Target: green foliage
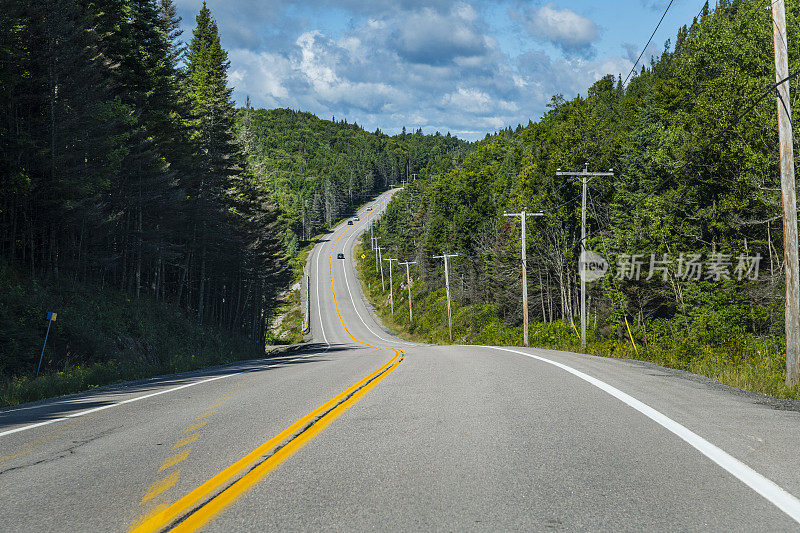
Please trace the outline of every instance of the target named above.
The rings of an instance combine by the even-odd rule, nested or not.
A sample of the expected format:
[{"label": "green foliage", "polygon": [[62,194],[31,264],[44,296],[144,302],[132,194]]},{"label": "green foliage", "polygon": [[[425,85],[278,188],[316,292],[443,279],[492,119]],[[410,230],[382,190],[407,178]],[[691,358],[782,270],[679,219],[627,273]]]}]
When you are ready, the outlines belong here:
[{"label": "green foliage", "polygon": [[451,136],[424,135],[420,132],[390,137],[379,132],[371,133],[345,121],[323,120],[311,114],[288,109],[254,110],[247,107],[239,111],[237,128],[240,141],[245,148],[250,166],[261,181],[268,188],[280,209],[284,231],[283,242],[290,252],[301,242],[307,242],[311,236],[328,229],[378,192],[412,178],[416,174],[423,180],[434,170],[452,169],[454,159],[460,159],[467,151],[470,145]]},{"label": "green foliage", "polygon": [[13,179],[0,185],[0,248],[4,257],[25,268],[26,278],[46,285],[67,282],[115,288],[137,300],[149,296],[194,316],[199,324],[208,323],[263,342],[276,295],[287,281],[284,252],[277,229],[279,215],[267,190],[247,166],[234,134],[235,111],[227,81],[228,62],[214,19],[204,4],[183,67],[178,64],[185,52],[172,0],[23,1],[3,0],[2,18],[14,31],[0,34],[0,173]]}]

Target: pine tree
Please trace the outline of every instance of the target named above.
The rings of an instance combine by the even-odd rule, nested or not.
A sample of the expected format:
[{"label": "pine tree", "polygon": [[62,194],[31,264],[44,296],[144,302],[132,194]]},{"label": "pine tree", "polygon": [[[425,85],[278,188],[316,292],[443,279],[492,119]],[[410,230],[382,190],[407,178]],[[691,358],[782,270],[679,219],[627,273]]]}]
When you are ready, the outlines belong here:
[{"label": "pine tree", "polygon": [[169,44],[169,56],[170,64],[173,69],[178,69],[185,56],[186,50],[186,46],[184,42],[180,40],[183,32],[180,26],[182,19],[177,13],[177,9],[174,4],[173,0],[159,0],[159,15],[161,23],[163,35]]},{"label": "pine tree", "polygon": [[198,250],[200,271],[197,301],[197,318],[200,323],[204,320],[207,291],[208,255],[215,245],[224,240],[224,235],[212,232],[221,226],[209,223],[218,218],[224,209],[226,191],[239,176],[241,171],[241,154],[235,142],[233,130],[235,114],[231,98],[232,90],[227,87],[227,72],[229,65],[226,52],[221,45],[217,25],[205,3],[196,19],[197,24],[187,54],[186,90],[191,108],[193,133],[200,149],[198,160],[197,177],[194,183],[188,183],[189,193],[195,202],[193,228]]}]

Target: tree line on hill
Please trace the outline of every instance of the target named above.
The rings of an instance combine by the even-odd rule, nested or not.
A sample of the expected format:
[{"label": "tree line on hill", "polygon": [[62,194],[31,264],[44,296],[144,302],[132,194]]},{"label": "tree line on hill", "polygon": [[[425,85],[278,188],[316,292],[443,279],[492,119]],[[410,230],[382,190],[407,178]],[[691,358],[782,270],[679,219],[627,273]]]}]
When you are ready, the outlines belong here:
[{"label": "tree line on hill", "polygon": [[[557,175],[557,171],[614,170],[614,176],[590,180],[588,203],[588,247],[610,262],[610,274],[589,286],[590,325],[594,339],[628,340],[628,324],[638,345],[656,344],[661,338],[684,345],[682,357],[690,358],[696,346],[724,346],[733,357],[756,351],[747,339],[781,338],[783,327],[783,262],[777,122],[774,98],[768,98],[746,115],[742,112],[774,83],[772,20],[760,1],[720,0],[715,10],[706,5],[691,24],[681,28],[673,45],[668,42],[662,55],[636,71],[628,83],[615,76],[603,77],[582,96],[568,100],[560,95],[553,96],[547,113],[537,122],[496,133],[479,142],[460,168],[408,188],[392,203],[375,230],[392,257],[419,260],[424,290],[434,291],[443,285],[442,262],[431,258],[445,252],[460,253],[451,263],[451,286],[459,305],[489,308],[510,328],[522,323],[520,285],[520,228],[518,220],[503,217],[503,211],[542,211],[544,216],[528,219],[528,281],[531,318],[542,322],[571,321],[579,314],[579,277],[581,181]],[[787,4],[790,72],[797,68],[800,5]],[[780,354],[776,353],[776,369],[781,370]],[[793,95],[800,88],[793,80]]]},{"label": "tree line on hill", "polygon": [[297,249],[298,244],[327,229],[367,200],[388,187],[447,172],[455,167],[471,151],[471,144],[449,134],[423,135],[421,128],[410,134],[403,129],[399,135],[389,136],[378,130],[369,133],[356,123],[348,124],[346,120],[322,120],[312,114],[289,109],[253,110],[247,106],[240,111],[237,127],[251,166],[267,187],[280,209],[284,242],[290,255]]}]

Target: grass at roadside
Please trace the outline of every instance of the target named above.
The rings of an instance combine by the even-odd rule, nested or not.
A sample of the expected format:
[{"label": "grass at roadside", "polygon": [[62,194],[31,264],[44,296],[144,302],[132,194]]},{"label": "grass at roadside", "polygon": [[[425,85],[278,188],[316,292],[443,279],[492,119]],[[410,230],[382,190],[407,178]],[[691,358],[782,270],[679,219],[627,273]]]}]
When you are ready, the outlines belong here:
[{"label": "grass at roadside", "polygon": [[273,345],[278,344],[285,345],[302,343],[304,340],[303,334],[304,322],[304,318],[301,305],[301,289],[293,289],[288,292],[280,302],[275,314],[276,318],[273,322],[269,332],[270,338],[267,340]]},{"label": "grass at roadside", "polygon": [[[696,336],[687,335],[667,324],[658,324],[659,328],[644,333],[633,329],[634,339],[648,338],[648,342],[634,345],[627,339],[623,341],[603,335],[596,329],[589,329],[587,353],[600,356],[647,361],[666,367],[678,369],[706,376],[733,387],[784,399],[800,399],[800,391],[785,386],[783,339],[779,337],[760,338],[745,332],[722,344],[711,344]],[[446,290],[426,287],[423,281],[414,281],[412,288],[413,324],[409,322],[408,295],[404,270],[394,277],[395,313],[391,315],[387,278],[386,289],[382,288],[380,273],[376,272],[374,255],[362,241],[356,248],[355,255],[362,286],[378,316],[387,327],[408,340],[438,344],[449,343]],[[522,346],[522,328],[503,325],[493,305],[463,306],[452,300],[453,341],[458,344]],[[571,321],[557,321],[552,323],[531,323],[529,330],[530,346],[581,353],[580,339]]]},{"label": "grass at roadside", "polygon": [[[6,265],[0,265],[0,390],[0,406],[8,406],[81,391],[112,383],[186,371],[262,356],[265,348],[223,330],[198,325],[176,308],[147,298],[133,299],[112,289],[76,284],[66,281],[51,281],[46,284],[28,280]],[[50,332],[39,378],[35,376],[47,325],[44,315],[49,311],[57,311],[58,317]]]}]

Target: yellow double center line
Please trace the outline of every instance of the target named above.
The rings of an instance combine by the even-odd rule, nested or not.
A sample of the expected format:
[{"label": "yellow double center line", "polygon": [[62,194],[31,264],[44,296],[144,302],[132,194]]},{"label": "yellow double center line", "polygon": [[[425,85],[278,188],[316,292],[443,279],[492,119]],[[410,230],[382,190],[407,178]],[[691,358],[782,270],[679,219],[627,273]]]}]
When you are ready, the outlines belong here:
[{"label": "yellow double center line", "polygon": [[[171,505],[158,511],[136,526],[132,531],[158,531],[170,528],[174,531],[194,531],[205,525],[321,432],[332,422],[356,403],[399,365],[405,356],[400,350],[384,348],[395,353],[393,357],[378,369],[300,419],[284,430]],[[329,261],[334,302],[339,320],[350,338],[356,342],[375,349],[379,348],[355,338],[344,323],[338,304],[333,279],[332,260],[333,250],[342,236],[341,234],[333,244]]]}]

